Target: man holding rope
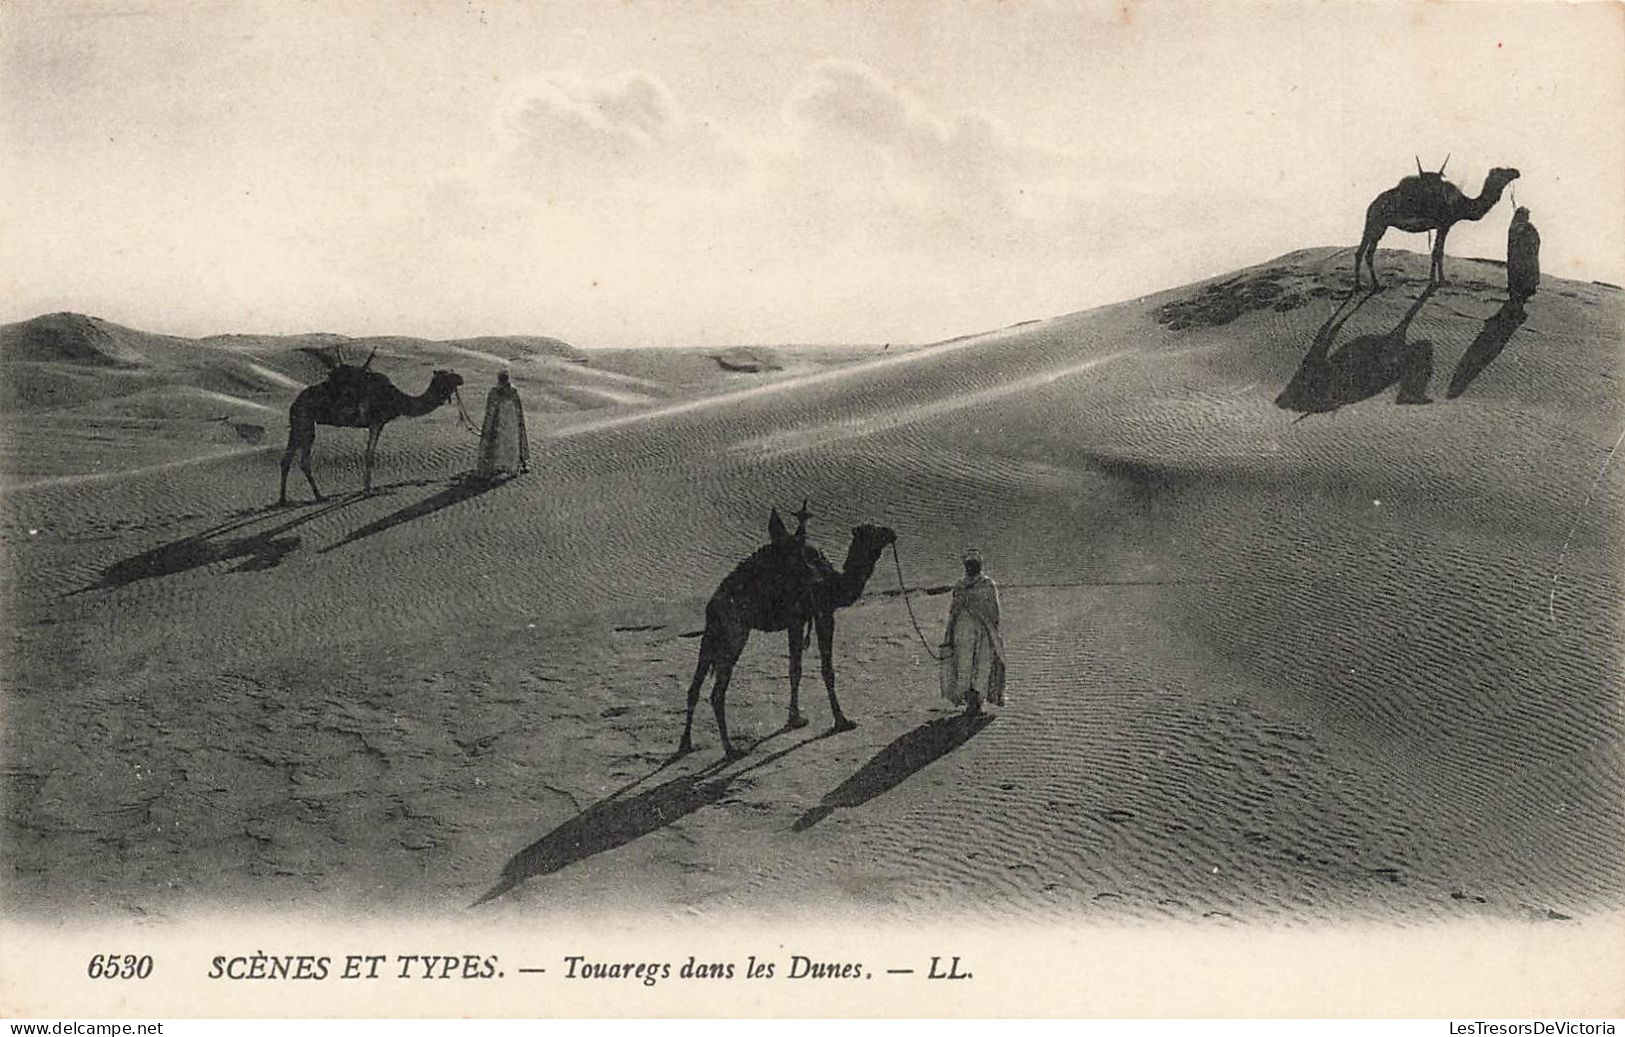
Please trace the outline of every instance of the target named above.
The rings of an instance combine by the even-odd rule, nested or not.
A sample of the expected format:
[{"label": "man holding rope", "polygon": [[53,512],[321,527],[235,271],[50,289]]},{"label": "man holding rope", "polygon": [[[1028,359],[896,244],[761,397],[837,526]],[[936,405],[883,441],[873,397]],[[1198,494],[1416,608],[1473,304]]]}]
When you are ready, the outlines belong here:
[{"label": "man holding rope", "polygon": [[951,703],[964,706],[967,717],[981,714],[983,702],[1004,706],[1005,667],[1004,648],[1000,631],[1000,610],[997,583],[983,572],[980,554],[972,549],[964,555],[965,577],[955,584],[942,647],[939,670],[942,694]]}]

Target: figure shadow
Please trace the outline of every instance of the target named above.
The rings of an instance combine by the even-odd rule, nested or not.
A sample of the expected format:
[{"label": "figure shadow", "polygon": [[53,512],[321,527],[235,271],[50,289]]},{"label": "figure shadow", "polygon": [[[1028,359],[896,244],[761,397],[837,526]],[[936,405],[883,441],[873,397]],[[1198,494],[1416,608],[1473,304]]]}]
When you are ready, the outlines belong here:
[{"label": "figure shadow", "polygon": [[451,485],[439,492],[356,529],[340,540],[319,550],[318,554],[328,553],[390,529],[483,494],[505,483],[508,479],[490,479],[462,476],[453,481]]},{"label": "figure shadow", "polygon": [[[823,732],[786,747],[743,768],[729,771],[732,761],[724,758],[631,796],[630,791],[667,768],[681,756],[675,756],[646,777],[625,786],[576,815],[513,856],[505,866],[497,882],[471,906],[477,906],[499,898],[531,878],[552,873],[606,851],[619,848],[723,799],[738,779],[835,733]],[[789,729],[785,729],[756,743],[756,747]]]},{"label": "figure shadow", "polygon": [[1428,285],[1393,330],[1384,334],[1359,336],[1332,354],[1331,348],[1341,330],[1358,306],[1343,314],[1340,306],[1318,331],[1299,369],[1275,400],[1277,408],[1311,414],[1332,412],[1344,406],[1371,398],[1398,384],[1397,404],[1420,404],[1432,402],[1426,393],[1433,374],[1433,347],[1427,340],[1408,341],[1408,328],[1438,286]]},{"label": "figure shadow", "polygon": [[273,514],[286,514],[283,509],[275,505],[241,514],[229,521],[177,540],[171,541],[109,565],[95,582],[72,593],[78,594],[119,588],[138,581],[171,576],[217,563],[239,560],[232,572],[263,571],[279,565],[285,557],[301,545],[301,537],[285,535],[299,526],[347,507],[362,498],[358,493],[327,501],[293,518],[250,533],[242,532]]},{"label": "figure shadow", "polygon": [[1510,299],[1504,303],[1499,311],[1486,320],[1478,335],[1459,361],[1446,394],[1447,398],[1454,399],[1460,396],[1470,385],[1500,354],[1512,336],[1527,318],[1527,312],[1521,305]]},{"label": "figure shadow", "polygon": [[936,718],[901,736],[888,745],[856,772],[823,797],[819,805],[807,811],[792,826],[793,831],[806,831],[830,815],[835,809],[858,807],[896,787],[931,763],[964,744],[994,721],[994,717],[985,713],[974,716],[959,714]]}]

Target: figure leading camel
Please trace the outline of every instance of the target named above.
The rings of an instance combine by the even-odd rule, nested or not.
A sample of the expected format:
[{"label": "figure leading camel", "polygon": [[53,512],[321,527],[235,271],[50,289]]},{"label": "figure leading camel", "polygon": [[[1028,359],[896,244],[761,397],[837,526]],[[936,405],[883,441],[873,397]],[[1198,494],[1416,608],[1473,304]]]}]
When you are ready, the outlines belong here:
[{"label": "figure leading camel", "polygon": [[804,537],[788,533],[775,508],[768,523],[772,542],[753,553],[725,577],[708,603],[698,662],[688,693],[686,723],[678,751],[692,751],[692,720],[707,675],[716,674],[711,699],[725,753],[731,758],[740,755],[729,738],[724,704],[732,673],[752,631],[786,631],[789,651],[790,706],[786,727],[799,729],[808,723],[799,708],[799,688],[807,625],[810,621],[817,638],[822,676],[828,695],[835,731],[852,730],[856,725],[844,715],[836,695],[833,658],[834,612],[857,601],[884,548],[896,540],[889,528],[866,524],[855,527],[844,565],[838,573],[817,549],[805,545]]},{"label": "figure leading camel", "polygon": [[1461,220],[1478,221],[1498,202],[1506,185],[1521,175],[1517,169],[1497,167],[1488,172],[1480,196],[1470,199],[1443,177],[1444,164],[1437,173],[1423,171],[1418,161],[1418,176],[1404,178],[1394,187],[1379,194],[1367,208],[1363,238],[1355,254],[1355,292],[1361,287],[1360,266],[1364,261],[1371,275],[1373,291],[1378,287],[1374,258],[1378,243],[1390,227],[1413,233],[1436,232],[1431,259],[1429,284],[1444,282],[1443,258],[1446,238],[1451,227]]},{"label": "figure leading camel", "polygon": [[384,374],[342,363],[334,368],[327,381],[302,389],[289,408],[289,441],[280,462],[281,480],[279,503],[287,503],[287,476],[295,454],[317,500],[323,499],[311,472],[310,455],[317,425],[368,429],[364,461],[364,491],[371,492],[375,448],[384,426],[395,418],[424,416],[446,403],[464,380],[450,370],[434,370],[426,392],[413,397],[397,389]]}]

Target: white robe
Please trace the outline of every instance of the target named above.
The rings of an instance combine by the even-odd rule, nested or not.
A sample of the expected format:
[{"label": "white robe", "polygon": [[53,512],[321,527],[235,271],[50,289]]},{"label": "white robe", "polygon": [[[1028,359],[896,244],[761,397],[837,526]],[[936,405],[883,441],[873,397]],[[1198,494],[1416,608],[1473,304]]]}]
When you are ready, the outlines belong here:
[{"label": "white robe", "polygon": [[475,475],[488,479],[502,472],[516,473],[528,466],[528,442],[522,406],[517,391],[511,385],[505,389],[500,386],[492,389],[488,396]]},{"label": "white robe", "polygon": [[939,672],[942,695],[956,705],[965,703],[971,691],[977,692],[982,700],[994,705],[1004,705],[1005,669],[1005,652],[999,627],[1000,609],[996,582],[984,574],[961,579],[955,586],[944,638]]}]

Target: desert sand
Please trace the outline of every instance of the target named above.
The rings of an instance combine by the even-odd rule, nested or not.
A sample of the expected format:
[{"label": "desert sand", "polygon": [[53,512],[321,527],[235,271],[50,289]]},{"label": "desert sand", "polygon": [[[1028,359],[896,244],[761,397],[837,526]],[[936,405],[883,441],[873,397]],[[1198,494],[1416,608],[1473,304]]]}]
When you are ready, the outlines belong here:
[{"label": "desert sand", "polygon": [[[451,366],[476,417],[498,369],[509,368],[528,408],[534,471],[490,488],[462,483],[476,446],[451,407],[390,425],[379,444],[378,493],[360,496],[361,431],[318,430],[315,504],[295,472],[289,508],[273,507],[287,405],[334,337],[171,339],[67,314],[7,327],[0,338],[3,430],[5,873],[7,911],[19,917],[151,917],[208,905],[410,914],[473,911],[528,919],[615,908],[669,915],[846,906],[876,917],[930,910],[1021,921],[1074,912],[1104,918],[1300,923],[1342,919],[1575,919],[1618,908],[1624,891],[1621,679],[1624,464],[1605,465],[1621,434],[1620,289],[1550,277],[1521,321],[1509,314],[1500,266],[1452,257],[1446,286],[1424,295],[1425,257],[1382,252],[1383,292],[1346,299],[1350,250],[1315,249],[1153,296],[914,349],[593,352],[543,338],[344,341],[411,393]],[[727,763],[703,704],[693,754],[673,759],[706,598],[730,567],[764,541],[769,507],[793,511],[807,497],[811,538],[838,566],[856,523],[894,528],[914,607],[934,645],[962,547],[977,546],[1003,590],[1010,702],[985,723],[959,721],[937,695],[935,667],[912,629],[889,553],[836,627],[837,692],[858,730],[834,735],[814,663],[802,688],[810,727],[782,731],[788,697],[785,635],[754,635],[729,692],[730,724],[749,754]]]}]

